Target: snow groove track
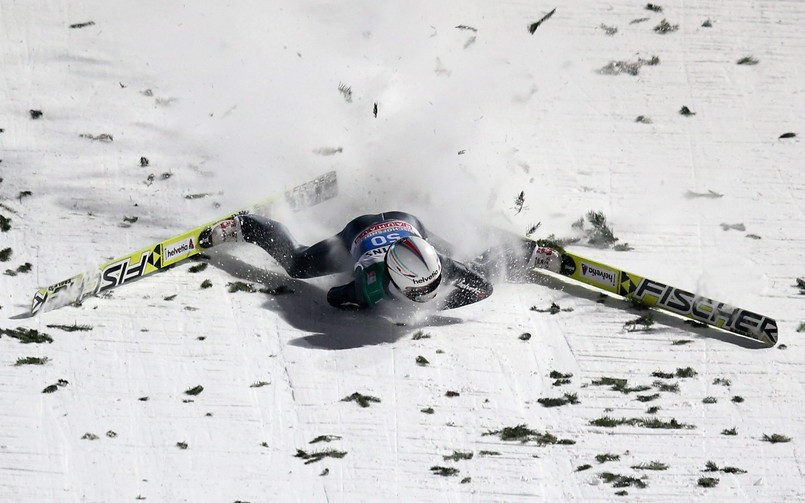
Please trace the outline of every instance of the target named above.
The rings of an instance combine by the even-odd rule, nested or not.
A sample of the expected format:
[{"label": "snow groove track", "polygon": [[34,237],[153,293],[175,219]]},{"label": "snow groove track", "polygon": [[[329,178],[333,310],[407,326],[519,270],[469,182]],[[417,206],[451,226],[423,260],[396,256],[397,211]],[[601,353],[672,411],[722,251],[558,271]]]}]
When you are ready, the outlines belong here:
[{"label": "snow groove track", "polygon": [[[0,1],[0,213],[11,227],[0,234],[0,250],[12,249],[0,272],[0,329],[35,329],[53,337],[53,343],[23,344],[4,331],[0,345],[0,502],[188,501],[367,501],[803,501],[805,349],[798,329],[805,320],[805,299],[795,280],[805,275],[805,151],[805,3],[798,1],[670,2],[654,13],[642,2],[565,1],[532,35],[527,27],[550,10],[530,2],[393,2],[189,2]],[[307,244],[330,235],[356,214],[396,209],[412,211],[468,258],[482,250],[481,224],[504,225],[521,232],[541,221],[535,237],[570,236],[572,224],[589,211],[602,211],[627,252],[573,245],[584,256],[773,317],[779,322],[780,342],[774,349],[750,350],[726,336],[658,314],[649,331],[629,331],[626,324],[644,313],[582,287],[553,282],[500,284],[486,302],[397,325],[389,314],[338,312],[325,304],[326,289],[344,278],[291,281],[264,252],[250,245],[215,251],[201,273],[183,265],[75,306],[19,321],[35,289],[214,218],[222,211],[333,169],[338,171],[340,196],[300,215],[276,213]],[[501,432],[519,426],[574,442],[568,445],[501,439]],[[605,418],[691,425],[676,429],[592,425]],[[604,472],[644,479],[648,487],[616,487],[600,478]],[[228,291],[236,280],[271,289],[273,294]],[[637,74],[611,74],[612,62],[640,65]],[[579,403],[546,408],[539,400],[569,396]],[[748,473],[703,472],[708,461]],[[653,30],[664,18],[679,29],[662,35]],[[632,468],[653,462],[668,464],[666,471]],[[697,485],[703,475],[720,479],[712,489]],[[620,388],[596,383],[606,378],[627,380]],[[342,401],[356,392],[380,401]],[[523,190],[526,202],[517,214],[513,201]],[[773,433],[791,438],[791,442],[765,442]],[[554,303],[563,310],[555,314],[536,312]],[[298,451],[331,455],[306,461]],[[47,356],[44,365],[15,363]],[[758,64],[736,64],[750,55]],[[598,463],[604,453],[620,459]]]}]

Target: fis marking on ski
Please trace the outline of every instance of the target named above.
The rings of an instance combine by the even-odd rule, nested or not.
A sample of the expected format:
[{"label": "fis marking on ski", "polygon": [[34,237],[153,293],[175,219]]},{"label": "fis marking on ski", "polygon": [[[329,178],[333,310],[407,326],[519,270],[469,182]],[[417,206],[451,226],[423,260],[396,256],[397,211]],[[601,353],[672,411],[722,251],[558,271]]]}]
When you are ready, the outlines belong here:
[{"label": "fis marking on ski", "polygon": [[[150,246],[121,257],[100,266],[92,272],[79,274],[39,290],[33,296],[30,313],[31,315],[78,302],[85,298],[170,267],[199,253],[198,242],[199,236],[204,229],[244,211],[240,210]],[[286,191],[275,194],[249,207],[249,209],[267,207],[283,198],[292,210],[297,210],[323,202],[336,196],[338,192],[336,172],[332,171],[317,178]]]}]

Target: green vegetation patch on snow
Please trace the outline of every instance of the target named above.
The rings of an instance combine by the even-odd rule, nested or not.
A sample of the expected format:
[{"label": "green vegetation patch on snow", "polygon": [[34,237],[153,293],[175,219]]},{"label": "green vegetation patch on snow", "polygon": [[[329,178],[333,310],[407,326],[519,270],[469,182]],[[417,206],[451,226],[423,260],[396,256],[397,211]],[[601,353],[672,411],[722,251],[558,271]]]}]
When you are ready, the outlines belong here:
[{"label": "green vegetation patch on snow", "polygon": [[697,482],[697,485],[701,487],[710,488],[717,486],[719,482],[719,478],[709,477],[700,477]]},{"label": "green vegetation patch on snow", "polygon": [[545,407],[556,407],[565,405],[570,404],[576,404],[580,403],[577,397],[577,393],[565,393],[563,397],[553,398],[541,398],[536,401]]},{"label": "green vegetation patch on snow", "polygon": [[89,331],[93,330],[93,327],[88,325],[78,325],[76,322],[72,325],[50,324],[46,328],[50,328],[62,330],[68,332],[85,331]]},{"label": "green vegetation patch on snow", "polygon": [[244,292],[251,293],[255,293],[258,291],[253,284],[238,281],[227,283],[228,291],[229,293]]},{"label": "green vegetation patch on snow", "polygon": [[696,426],[678,422],[675,418],[665,421],[658,418],[615,418],[608,416],[603,416],[589,421],[590,425],[610,428],[618,426],[626,425],[652,429],[694,429]]},{"label": "green vegetation patch on snow", "polygon": [[643,478],[639,478],[608,472],[599,473],[599,477],[606,483],[611,483],[615,488],[630,487],[644,488],[648,485]]},{"label": "green vegetation patch on snow", "polygon": [[651,386],[640,385],[642,386],[628,387],[628,379],[608,377],[603,377],[597,380],[593,380],[592,384],[596,386],[611,386],[612,391],[617,391],[625,394],[650,390]]},{"label": "green vegetation patch on snow", "polygon": [[599,454],[595,456],[596,461],[601,464],[606,462],[613,461],[619,461],[620,459],[620,455],[616,454],[609,453],[605,453],[603,454]]},{"label": "green vegetation patch on snow", "polygon": [[298,448],[294,457],[300,458],[305,460],[305,464],[311,464],[322,460],[327,457],[338,459],[343,458],[348,453],[345,451],[341,451],[333,449],[329,449],[309,453]]},{"label": "green vegetation patch on snow", "polygon": [[358,392],[354,392],[354,393],[342,399],[341,401],[346,402],[354,401],[361,407],[365,408],[370,406],[371,403],[379,403],[382,401],[378,398],[373,396],[368,395],[364,395]]},{"label": "green vegetation patch on snow", "polygon": [[20,327],[14,329],[4,329],[0,328],[0,335],[4,335],[19,340],[22,344],[36,343],[34,344],[48,343],[52,343],[53,339],[46,333],[41,333],[35,329],[28,329]]},{"label": "green vegetation patch on snow", "polygon": [[474,454],[472,451],[455,451],[450,455],[444,455],[443,458],[446,461],[450,461],[469,460],[473,458]]},{"label": "green vegetation patch on snow", "polygon": [[[588,244],[598,247],[607,247],[618,241],[611,228],[607,223],[607,219],[603,212],[590,210],[586,215],[575,222],[572,227],[583,232],[587,240]],[[588,222],[590,227],[585,226]]]},{"label": "green vegetation patch on snow", "polygon": [[792,440],[790,437],[781,434],[775,433],[771,435],[764,434],[762,440],[771,443],[786,443]]},{"label": "green vegetation patch on snow", "polygon": [[653,384],[654,388],[655,388],[662,392],[668,392],[677,393],[681,390],[678,383],[667,383],[660,381],[655,381]]},{"label": "green vegetation patch on snow", "polygon": [[436,465],[431,467],[430,469],[433,474],[446,477],[456,476],[460,472],[457,468],[440,466]]},{"label": "green vegetation patch on snow", "polygon": [[570,445],[575,444],[575,440],[565,439],[560,439],[549,433],[544,433],[531,429],[525,424],[520,424],[513,427],[505,427],[500,430],[489,431],[482,434],[482,436],[490,436],[497,435],[502,441],[519,441],[523,443],[531,441],[536,442],[539,446],[556,444],[563,445]]},{"label": "green vegetation patch on snow", "polygon": [[650,331],[654,321],[650,313],[641,316],[635,319],[628,321],[624,323],[624,330],[631,332],[642,331]]},{"label": "green vegetation patch on snow", "polygon": [[670,465],[657,461],[652,461],[648,463],[642,463],[635,465],[631,466],[632,469],[641,470],[663,471],[668,469]]},{"label": "green vegetation patch on snow", "polygon": [[337,440],[339,440],[343,437],[336,435],[319,435],[309,442],[309,444],[312,444],[322,442],[329,442]]},{"label": "green vegetation patch on snow", "polygon": [[191,388],[187,389],[184,393],[191,396],[196,396],[200,394],[204,389],[202,385],[198,385]]},{"label": "green vegetation patch on snow", "polygon": [[203,271],[208,267],[208,263],[199,263],[190,267],[189,270],[190,273],[198,273]]},{"label": "green vegetation patch on snow", "polygon": [[49,361],[49,357],[34,357],[30,356],[28,357],[18,358],[14,366],[31,365],[44,365]]}]

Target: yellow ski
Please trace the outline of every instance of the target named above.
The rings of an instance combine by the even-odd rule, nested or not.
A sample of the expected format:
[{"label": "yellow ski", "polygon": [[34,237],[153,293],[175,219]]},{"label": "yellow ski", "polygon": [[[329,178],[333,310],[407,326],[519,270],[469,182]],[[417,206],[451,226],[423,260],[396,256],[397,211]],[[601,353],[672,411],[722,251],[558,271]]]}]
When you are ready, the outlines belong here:
[{"label": "yellow ski", "polygon": [[[240,210],[194,228],[190,230],[106,263],[91,272],[79,274],[39,290],[34,294],[30,311],[31,315],[79,302],[87,297],[96,295],[104,291],[171,267],[199,253],[198,238],[203,230],[245,210]],[[317,204],[336,196],[338,191],[335,171],[331,171],[315,179],[283,192],[275,194],[246,208],[246,211],[266,207],[284,198],[293,211]]]},{"label": "yellow ski", "polygon": [[736,307],[663,283],[632,273],[565,251],[561,255],[561,265],[558,274],[563,276],[656,309],[668,312],[739,335],[751,338],[773,346],[778,340],[777,324],[774,319],[748,310]]}]

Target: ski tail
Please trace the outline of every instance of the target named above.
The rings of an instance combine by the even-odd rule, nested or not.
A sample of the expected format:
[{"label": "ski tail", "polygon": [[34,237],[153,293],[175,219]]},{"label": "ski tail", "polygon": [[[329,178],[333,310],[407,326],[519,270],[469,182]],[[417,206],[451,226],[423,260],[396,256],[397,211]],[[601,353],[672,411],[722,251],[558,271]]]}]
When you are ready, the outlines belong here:
[{"label": "ski tail", "polygon": [[770,317],[708,298],[694,293],[604,264],[572,253],[564,252],[559,273],[563,276],[653,308],[672,313],[683,317],[773,346],[778,341],[778,330],[776,321]]},{"label": "ski tail", "polygon": [[244,209],[231,213],[155,244],[141,249],[101,265],[96,269],[87,273],[82,273],[39,290],[33,296],[30,313],[32,315],[79,302],[86,298],[173,266],[200,253],[202,249],[198,245],[199,236],[205,229],[245,211],[253,211],[259,208],[264,208],[284,199],[290,208],[295,211],[318,204],[336,196],[338,192],[336,172],[332,171],[319,177],[285,191],[274,194]]}]

